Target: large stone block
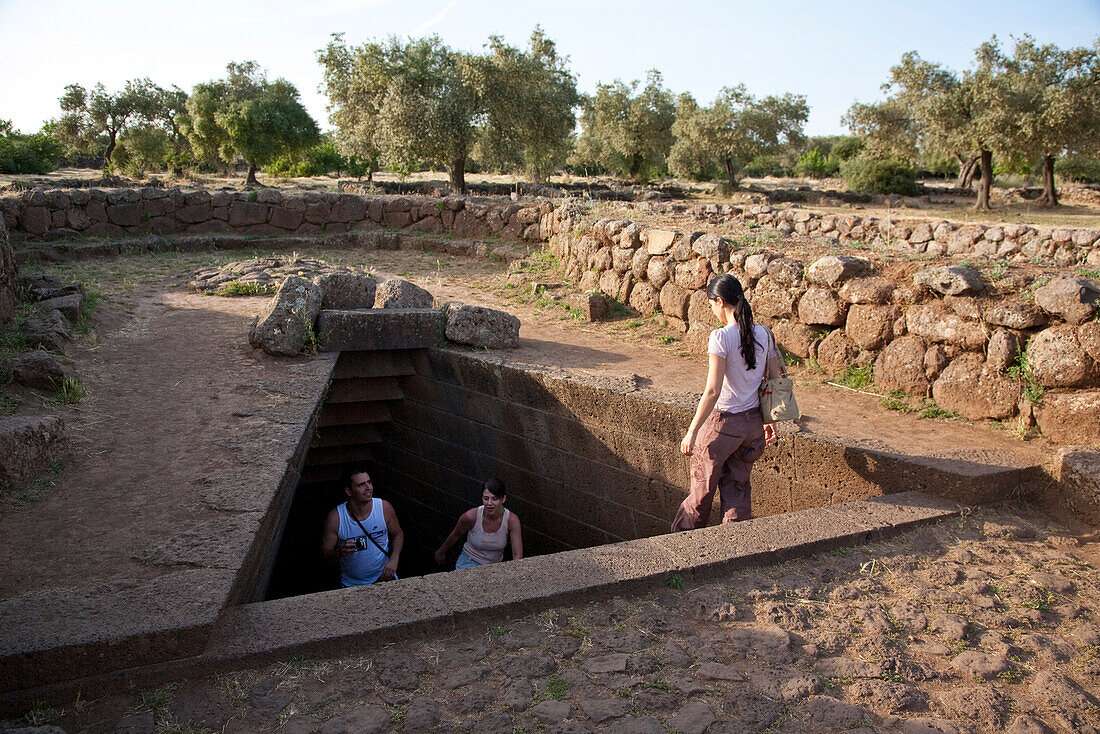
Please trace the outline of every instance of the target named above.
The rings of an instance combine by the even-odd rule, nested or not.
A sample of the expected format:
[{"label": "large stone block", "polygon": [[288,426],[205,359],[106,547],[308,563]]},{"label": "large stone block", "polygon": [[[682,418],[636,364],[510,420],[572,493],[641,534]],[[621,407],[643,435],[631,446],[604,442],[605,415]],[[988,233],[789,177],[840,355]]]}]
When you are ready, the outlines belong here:
[{"label": "large stone block", "polygon": [[367,273],[357,272],[336,272],[322,274],[314,280],[322,290],[323,295],[321,308],[325,310],[364,309],[374,308],[377,285],[377,279]]},{"label": "large stone block", "polygon": [[1068,392],[1057,392],[1049,391],[1044,395],[1041,403],[1034,408],[1035,419],[1044,437],[1058,444],[1081,444],[1096,448],[1100,446],[1100,390],[1076,390]]},{"label": "large stone block", "polygon": [[1088,278],[1078,277],[1059,277],[1051,280],[1035,291],[1035,303],[1045,311],[1059,317],[1072,324],[1079,324],[1093,317],[1100,301],[1100,286]]},{"label": "large stone block", "polygon": [[316,330],[322,351],[338,351],[416,349],[437,346],[442,337],[446,323],[446,317],[442,311],[421,308],[409,309],[390,308],[363,310],[323,310],[318,317]]},{"label": "large stone block", "polygon": [[[1059,484],[1059,492],[1061,503],[1067,506],[1079,519],[1094,525],[1100,524],[1100,449],[1070,446],[1059,449],[1056,455],[1054,465],[1054,475]],[[1093,446],[1100,446],[1100,442],[1094,441]]]},{"label": "large stone block", "polygon": [[966,353],[959,356],[946,367],[932,386],[932,395],[938,405],[943,408],[957,411],[971,420],[1008,418],[1014,415],[1021,395],[1020,383],[1007,377],[995,370],[988,368],[981,354]]},{"label": "large stone block", "polygon": [[446,318],[445,335],[451,341],[468,345],[487,348],[509,348],[517,346],[519,341],[520,320],[513,315],[499,310],[465,304],[457,303],[448,305],[445,309]]},{"label": "large stone block", "polygon": [[250,329],[249,342],[254,347],[276,356],[294,356],[301,353],[306,347],[321,307],[322,291],[316,284],[297,276],[290,276],[284,282],[270,302],[257,316]]},{"label": "large stone block", "polygon": [[923,340],[916,336],[904,336],[889,343],[876,360],[874,366],[874,382],[877,390],[884,392],[899,390],[918,397],[926,397],[930,386],[925,370],[924,362],[926,346]]},{"label": "large stone block", "polygon": [[268,205],[255,202],[246,202],[236,201],[229,207],[228,218],[229,226],[236,227],[267,223],[269,209]]},{"label": "large stone block", "polygon": [[652,255],[662,255],[669,252],[679,232],[672,230],[668,230],[649,228],[642,235],[648,251]]},{"label": "large stone block", "polygon": [[878,350],[892,339],[894,335],[894,324],[900,314],[900,310],[897,306],[883,305],[855,304],[849,308],[845,326],[845,331],[852,340],[862,348],[871,351]]},{"label": "large stone block", "polygon": [[1074,387],[1083,386],[1092,381],[1094,362],[1079,341],[1076,328],[1068,324],[1062,324],[1042,331],[1030,340],[1027,349],[1027,361],[1036,379],[1045,387]]},{"label": "large stone block", "polygon": [[375,304],[377,308],[404,309],[430,309],[434,303],[434,298],[430,292],[406,280],[398,278],[385,280],[378,288],[375,295]]},{"label": "large stone block", "polygon": [[14,484],[33,479],[45,472],[51,464],[59,460],[64,447],[65,423],[60,416],[14,416],[0,418],[0,484]]}]

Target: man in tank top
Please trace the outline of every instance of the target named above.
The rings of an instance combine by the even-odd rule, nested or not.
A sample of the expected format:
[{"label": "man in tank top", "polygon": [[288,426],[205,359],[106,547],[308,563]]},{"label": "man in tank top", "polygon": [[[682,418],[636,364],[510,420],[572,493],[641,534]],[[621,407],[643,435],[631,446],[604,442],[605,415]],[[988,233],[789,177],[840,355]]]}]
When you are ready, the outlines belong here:
[{"label": "man in tank top", "polygon": [[349,499],[330,512],[325,521],[322,543],[322,554],[326,559],[339,561],[342,585],[346,587],[370,584],[395,579],[400,554],[403,547],[404,535],[391,504],[384,500],[373,497],[373,485],[366,469],[360,466],[353,466],[343,473],[344,490]]}]

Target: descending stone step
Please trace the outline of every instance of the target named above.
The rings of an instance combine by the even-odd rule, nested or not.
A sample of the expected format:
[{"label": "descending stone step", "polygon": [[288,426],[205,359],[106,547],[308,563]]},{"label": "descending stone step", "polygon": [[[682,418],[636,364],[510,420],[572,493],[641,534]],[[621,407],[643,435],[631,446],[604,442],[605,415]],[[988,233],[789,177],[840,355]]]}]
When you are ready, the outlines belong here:
[{"label": "descending stone step", "polygon": [[369,444],[381,442],[382,438],[374,424],[366,424],[362,425],[331,426],[319,428],[314,435],[310,447],[310,451],[320,448],[338,446]]},{"label": "descending stone step", "polygon": [[320,427],[343,425],[371,424],[389,422],[392,418],[391,411],[385,402],[375,401],[363,402],[326,404],[322,410],[318,425]]},{"label": "descending stone step", "polygon": [[327,404],[374,401],[401,400],[404,396],[396,377],[361,377],[335,380],[327,396]]},{"label": "descending stone step", "polygon": [[320,448],[311,448],[309,452],[306,467],[310,468],[314,467],[332,465],[342,465],[371,458],[370,449],[364,445],[345,445]]},{"label": "descending stone step", "polygon": [[416,370],[412,360],[412,350],[385,350],[383,351],[346,351],[341,353],[334,372],[334,379],[342,379],[364,377],[406,376],[415,374]]}]

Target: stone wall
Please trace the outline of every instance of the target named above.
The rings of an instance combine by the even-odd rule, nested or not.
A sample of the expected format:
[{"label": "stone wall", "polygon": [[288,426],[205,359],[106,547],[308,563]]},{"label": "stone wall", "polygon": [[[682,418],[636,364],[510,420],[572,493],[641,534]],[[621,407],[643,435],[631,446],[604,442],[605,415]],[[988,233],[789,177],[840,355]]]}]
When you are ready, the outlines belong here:
[{"label": "stone wall", "polygon": [[83,237],[118,237],[126,235],[224,232],[267,235],[339,233],[361,228],[378,227],[430,234],[451,234],[457,237],[498,237],[502,239],[536,241],[544,239],[537,224],[542,213],[553,208],[549,203],[521,203],[456,196],[441,198],[360,195],[311,192],[286,194],[274,189],[246,192],[216,191],[188,191],[175,188],[42,190],[37,188],[14,197],[0,197],[0,212],[16,239],[67,239]]},{"label": "stone wall", "polygon": [[[867,216],[826,214],[793,207],[786,208],[767,205],[740,206],[711,204],[687,208],[685,213],[711,223],[738,221],[769,226],[782,233],[828,237],[842,243],[861,243],[883,250],[912,255],[989,257],[1019,262],[1038,258],[1061,266],[1083,265],[1100,269],[1100,230],[1061,228],[1038,228],[1020,224],[985,225],[956,223],[944,220],[932,221]],[[670,211],[674,205],[656,205],[656,211]]]},{"label": "stone wall", "polygon": [[742,282],[758,320],[772,327],[783,349],[836,375],[852,364],[872,365],[877,392],[901,391],[919,398],[931,397],[942,407],[972,419],[1021,419],[1027,426],[1034,420],[1046,436],[1060,442],[1100,444],[1100,323],[1097,319],[1100,283],[1071,273],[1024,283],[991,284],[974,268],[915,261],[889,265],[862,258],[830,255],[806,261],[783,252],[744,247],[716,234],[659,229],[623,220],[577,221],[578,212],[563,207],[547,216],[542,228],[553,233],[549,245],[562,264],[565,275],[585,290],[605,293],[645,315],[660,313],[700,352],[714,324],[704,289],[712,274],[730,272]]},{"label": "stone wall", "polygon": [[[411,567],[434,566],[430,556],[463,511],[479,504],[481,482],[495,474],[508,487],[508,505],[524,520],[524,541],[530,555],[664,534],[689,486],[688,461],[678,446],[694,411],[694,404],[656,402],[608,379],[557,378],[538,371],[500,365],[493,358],[446,349],[430,349],[415,355],[416,374],[401,379],[403,399],[392,404],[392,421],[380,429],[382,442],[371,445],[378,487],[386,487],[408,537],[420,539],[409,547]],[[1028,470],[962,474],[947,461],[942,466],[916,465],[910,457],[864,450],[799,434],[783,435],[753,467],[753,516],[767,516],[906,490],[930,492],[969,504],[997,498],[1028,480]]]},{"label": "stone wall", "polygon": [[0,217],[0,326],[11,319],[15,312],[15,307],[17,299],[16,286],[17,271],[14,253],[10,243],[6,224],[3,217]]}]

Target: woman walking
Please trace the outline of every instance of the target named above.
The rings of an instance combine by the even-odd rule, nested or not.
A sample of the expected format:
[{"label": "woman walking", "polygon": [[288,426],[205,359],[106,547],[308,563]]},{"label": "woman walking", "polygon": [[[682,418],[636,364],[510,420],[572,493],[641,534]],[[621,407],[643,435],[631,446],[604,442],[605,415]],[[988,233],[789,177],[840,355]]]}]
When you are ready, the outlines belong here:
[{"label": "woman walking", "polygon": [[456,570],[503,561],[503,551],[506,545],[511,544],[512,560],[520,560],[523,555],[522,531],[518,516],[503,507],[506,497],[504,483],[494,477],[485,482],[482,494],[482,505],[467,511],[461,515],[455,527],[435,553],[436,562],[443,566],[447,550],[464,534],[468,536],[456,563]]},{"label": "woman walking", "polygon": [[780,374],[774,342],[768,330],[754,323],[752,312],[739,281],[731,274],[720,274],[709,280],[707,294],[713,313],[724,326],[710,333],[708,349],[709,361],[707,383],[690,426],[681,443],[681,452],[691,457],[691,490],[675,515],[671,528],[673,533],[707,526],[715,491],[719,491],[723,523],[750,519],[750,478],[752,463],[761,456],[766,445],[776,438],[774,425],[763,423],[759,405],[759,389],[764,376],[776,377]]}]

